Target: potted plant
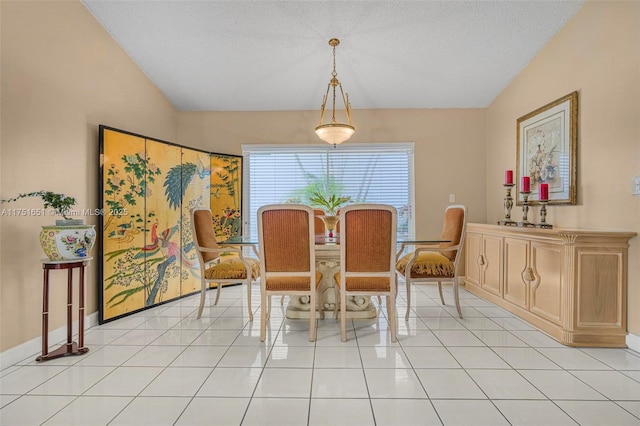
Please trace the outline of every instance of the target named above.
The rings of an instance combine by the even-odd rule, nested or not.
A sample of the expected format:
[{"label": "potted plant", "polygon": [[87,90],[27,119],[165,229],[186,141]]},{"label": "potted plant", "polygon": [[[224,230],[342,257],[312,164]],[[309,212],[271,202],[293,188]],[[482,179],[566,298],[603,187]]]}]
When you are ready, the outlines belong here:
[{"label": "potted plant", "polygon": [[[42,190],[33,192],[18,194],[15,198],[1,199],[0,203],[14,202],[24,198],[37,197],[42,199],[44,206],[44,210],[30,210],[29,214],[35,216],[43,216],[49,214],[56,214],[62,216],[64,220],[56,220],[56,226],[43,226],[40,235],[40,244],[50,260],[66,260],[86,258],[95,242],[96,236],[94,225],[84,225],[82,219],[72,219],[68,217],[71,212],[71,207],[76,204],[76,199],[62,194]],[[16,215],[20,215],[22,211],[17,209]]]},{"label": "potted plant", "polygon": [[326,211],[327,215],[319,216],[325,224],[328,238],[333,238],[334,236],[333,232],[336,228],[338,220],[337,211],[345,204],[351,200],[351,196],[338,196],[335,194],[331,194],[328,198],[316,191],[309,198],[309,200],[313,206],[319,207]]}]

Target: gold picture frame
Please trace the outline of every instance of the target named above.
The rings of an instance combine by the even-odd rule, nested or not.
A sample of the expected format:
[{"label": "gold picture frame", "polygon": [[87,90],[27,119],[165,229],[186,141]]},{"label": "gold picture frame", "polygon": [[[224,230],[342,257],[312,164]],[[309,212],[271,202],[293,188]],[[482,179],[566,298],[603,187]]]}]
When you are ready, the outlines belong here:
[{"label": "gold picture frame", "polygon": [[523,199],[521,191],[521,178],[529,175],[531,193],[528,200],[530,205],[537,205],[539,200],[538,189],[540,183],[547,183],[549,187],[549,204],[568,204],[575,205],[577,201],[577,129],[578,107],[578,92],[575,91],[517,119],[516,198],[516,204],[521,206]]}]

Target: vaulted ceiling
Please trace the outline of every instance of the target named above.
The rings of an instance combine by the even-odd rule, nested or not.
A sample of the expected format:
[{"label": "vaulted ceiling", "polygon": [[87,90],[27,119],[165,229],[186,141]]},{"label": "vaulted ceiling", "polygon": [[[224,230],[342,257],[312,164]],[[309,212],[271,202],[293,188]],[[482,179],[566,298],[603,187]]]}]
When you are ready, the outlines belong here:
[{"label": "vaulted ceiling", "polygon": [[336,50],[336,70],[354,108],[480,108],[488,106],[583,5],[584,1],[505,0],[442,1],[131,1],[83,0],[87,8],[177,109],[185,111],[311,110],[319,108],[332,72],[332,50],[327,41],[334,36],[342,41]]}]

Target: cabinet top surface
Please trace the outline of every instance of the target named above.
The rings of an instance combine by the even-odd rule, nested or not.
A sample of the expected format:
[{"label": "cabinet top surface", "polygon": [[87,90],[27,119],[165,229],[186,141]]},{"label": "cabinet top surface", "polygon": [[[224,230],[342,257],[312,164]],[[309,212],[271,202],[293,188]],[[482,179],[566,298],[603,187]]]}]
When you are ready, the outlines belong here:
[{"label": "cabinet top surface", "polygon": [[467,223],[467,229],[471,231],[476,230],[476,231],[495,232],[513,234],[529,235],[534,236],[544,236],[551,237],[555,235],[567,235],[586,236],[603,237],[632,238],[636,236],[636,232],[597,229],[584,229],[562,228],[544,229],[540,228],[509,226],[488,224],[474,223]]}]

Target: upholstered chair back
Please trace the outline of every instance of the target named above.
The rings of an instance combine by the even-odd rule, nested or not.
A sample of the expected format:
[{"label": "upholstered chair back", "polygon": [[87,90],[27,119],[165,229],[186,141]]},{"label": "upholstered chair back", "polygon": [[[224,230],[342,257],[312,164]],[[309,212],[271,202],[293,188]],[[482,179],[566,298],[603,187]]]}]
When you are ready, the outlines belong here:
[{"label": "upholstered chair back", "polygon": [[267,210],[263,212],[261,217],[262,225],[262,241],[265,246],[260,248],[264,254],[264,260],[265,272],[287,272],[310,271],[310,240],[309,229],[311,225],[308,211],[282,208],[277,210]]},{"label": "upholstered chair back", "polygon": [[[218,246],[212,219],[212,215],[211,210],[205,209],[198,209],[193,212],[193,227],[195,234],[193,237],[197,244],[199,246],[207,248],[218,248]],[[202,256],[202,260],[206,263],[212,260],[219,258],[219,253],[203,252],[198,251]]]},{"label": "upholstered chair back", "polygon": [[[459,245],[461,241],[463,234],[466,219],[465,216],[465,209],[458,206],[451,206],[446,209],[443,226],[441,234],[441,239],[451,241],[447,243],[440,243],[440,249]],[[453,261],[455,258],[457,253],[456,249],[451,251],[442,251],[441,253],[449,259]]]}]

